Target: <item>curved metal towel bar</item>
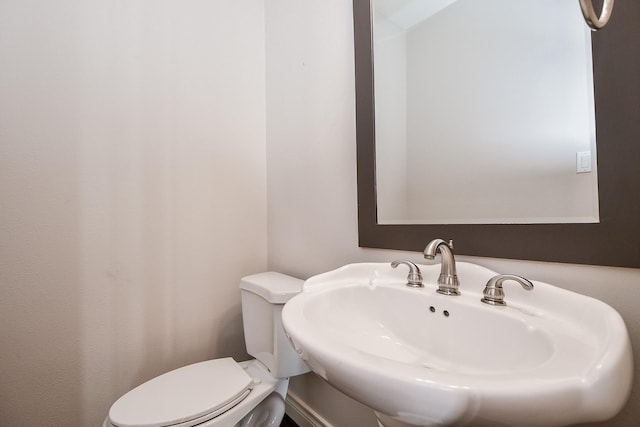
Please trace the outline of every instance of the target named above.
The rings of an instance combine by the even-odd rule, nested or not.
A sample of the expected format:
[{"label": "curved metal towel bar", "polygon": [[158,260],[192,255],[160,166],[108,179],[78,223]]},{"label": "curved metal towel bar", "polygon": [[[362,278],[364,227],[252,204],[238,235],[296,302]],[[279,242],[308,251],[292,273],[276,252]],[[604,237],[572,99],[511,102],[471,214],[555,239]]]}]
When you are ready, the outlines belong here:
[{"label": "curved metal towel bar", "polygon": [[594,30],[598,30],[604,27],[607,23],[611,16],[614,4],[614,0],[604,0],[604,2],[600,16],[598,17],[594,9],[593,5],[592,0],[579,0],[582,12],[586,21],[590,28]]}]

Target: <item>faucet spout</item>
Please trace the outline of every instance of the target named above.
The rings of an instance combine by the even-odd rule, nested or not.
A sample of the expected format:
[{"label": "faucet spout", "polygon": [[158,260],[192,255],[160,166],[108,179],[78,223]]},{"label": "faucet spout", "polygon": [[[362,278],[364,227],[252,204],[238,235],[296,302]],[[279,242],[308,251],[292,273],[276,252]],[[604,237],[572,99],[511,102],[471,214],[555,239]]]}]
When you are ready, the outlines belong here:
[{"label": "faucet spout", "polygon": [[441,268],[441,272],[437,282],[439,287],[437,292],[446,295],[460,295],[459,289],[459,282],[456,269],[455,260],[452,250],[453,245],[453,241],[446,242],[442,239],[436,239],[429,242],[424,251],[424,257],[431,260],[435,258],[438,251],[441,255],[442,259]]}]

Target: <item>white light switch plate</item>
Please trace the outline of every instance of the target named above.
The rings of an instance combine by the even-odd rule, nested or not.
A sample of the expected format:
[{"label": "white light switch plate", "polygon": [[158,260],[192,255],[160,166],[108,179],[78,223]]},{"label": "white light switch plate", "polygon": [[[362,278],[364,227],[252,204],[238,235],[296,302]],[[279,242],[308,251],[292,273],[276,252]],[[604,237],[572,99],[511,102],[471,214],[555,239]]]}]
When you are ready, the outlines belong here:
[{"label": "white light switch plate", "polygon": [[591,164],[591,151],[584,151],[582,152],[576,152],[576,173],[587,173],[592,171]]}]

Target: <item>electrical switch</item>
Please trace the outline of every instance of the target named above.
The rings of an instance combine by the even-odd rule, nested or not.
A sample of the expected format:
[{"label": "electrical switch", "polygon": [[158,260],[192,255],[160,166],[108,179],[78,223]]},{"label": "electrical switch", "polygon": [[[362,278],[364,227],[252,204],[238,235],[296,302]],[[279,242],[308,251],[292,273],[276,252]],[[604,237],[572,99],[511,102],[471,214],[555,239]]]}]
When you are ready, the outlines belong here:
[{"label": "electrical switch", "polygon": [[592,171],[591,164],[591,151],[584,151],[582,152],[576,152],[576,173],[588,173]]}]

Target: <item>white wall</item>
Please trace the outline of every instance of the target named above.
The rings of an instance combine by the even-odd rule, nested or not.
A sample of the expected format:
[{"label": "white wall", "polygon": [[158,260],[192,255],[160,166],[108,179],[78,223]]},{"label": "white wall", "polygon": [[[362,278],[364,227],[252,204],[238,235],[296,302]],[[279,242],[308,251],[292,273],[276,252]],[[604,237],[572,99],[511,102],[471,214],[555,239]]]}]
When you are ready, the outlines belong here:
[{"label": "white wall", "polygon": [[[352,262],[365,260],[388,261],[401,257],[424,263],[421,253],[365,249],[357,247],[354,92],[351,1],[331,0],[301,4],[293,0],[270,1],[267,8],[267,107],[269,268],[298,276],[302,278]],[[637,309],[640,283],[640,270],[464,257],[458,259],[476,262],[498,271],[522,274],[532,279],[545,281],[601,299],[616,308],[626,320],[634,348],[636,372],[640,372],[640,313]],[[374,425],[370,412],[345,398],[314,377],[294,378],[291,389],[335,425],[345,427]],[[636,375],[630,402],[619,416],[610,422],[593,425],[613,427],[636,425],[640,415],[640,375]]]},{"label": "white wall", "polygon": [[266,270],[266,184],[264,49],[264,4],[260,1],[243,0],[174,2],[166,1],[9,0],[0,2],[0,266],[0,423],[4,426],[98,426],[115,398],[135,385],[170,368],[213,357],[228,356],[245,357],[242,338],[238,281],[242,275]]}]

